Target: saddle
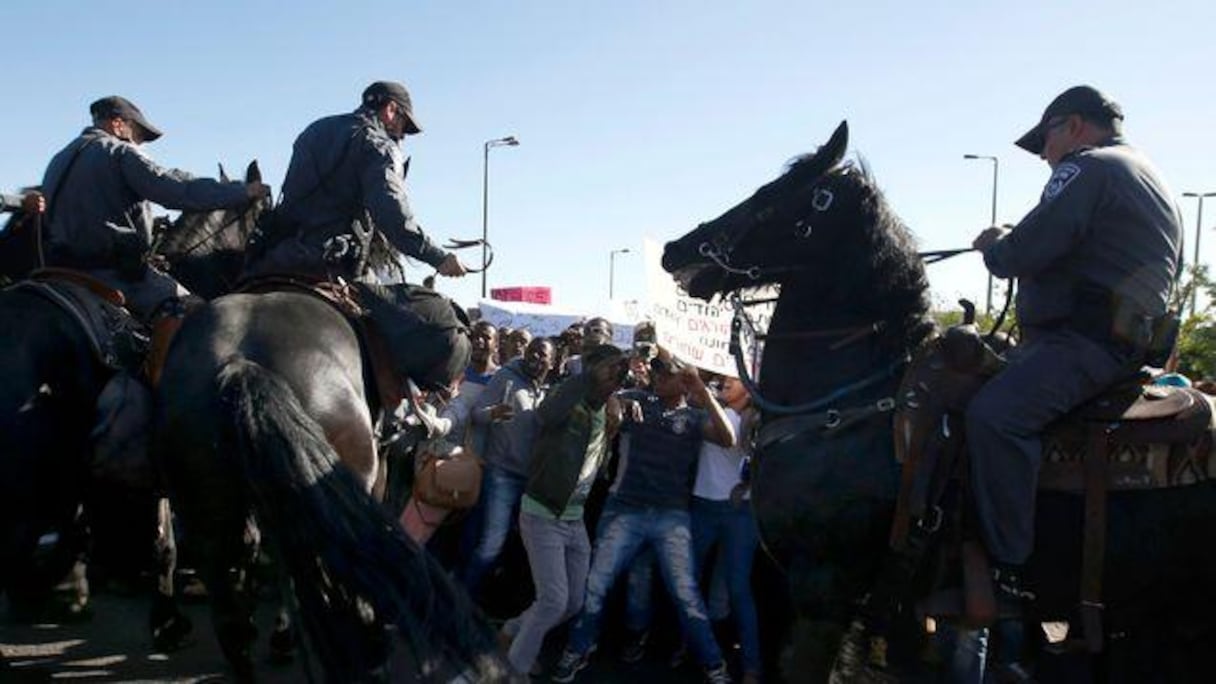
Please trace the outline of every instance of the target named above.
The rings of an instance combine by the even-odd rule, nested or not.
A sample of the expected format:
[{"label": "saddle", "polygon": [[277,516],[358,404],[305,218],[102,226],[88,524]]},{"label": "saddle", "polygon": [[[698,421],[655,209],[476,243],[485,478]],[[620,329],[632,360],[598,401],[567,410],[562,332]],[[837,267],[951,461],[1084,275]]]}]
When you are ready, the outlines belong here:
[{"label": "saddle", "polygon": [[294,275],[269,275],[255,278],[243,283],[234,291],[238,293],[261,294],[276,292],[294,292],[312,296],[328,304],[344,316],[355,331],[360,343],[365,361],[370,369],[370,376],[376,388],[376,397],[382,410],[391,411],[404,400],[403,383],[399,381],[386,340],[359,301],[356,291],[343,280],[333,281]]},{"label": "saddle", "polygon": [[462,310],[449,300],[432,290],[411,285],[382,286],[277,275],[272,275],[247,282],[239,288],[238,292],[259,293],[278,291],[294,291],[314,296],[331,305],[349,321],[358,336],[365,361],[370,370],[369,384],[375,384],[381,409],[388,414],[402,402],[409,381],[429,390],[445,389],[467,364],[470,344],[467,335],[468,321]]},{"label": "saddle", "polygon": [[87,338],[97,360],[102,366],[115,371],[138,369],[149,344],[148,330],[125,310],[125,297],[121,292],[82,272],[59,268],[46,268],[32,272],[28,279],[12,285],[8,289],[33,293],[57,306],[77,322]]},{"label": "saddle", "polygon": [[[1097,653],[1102,647],[1102,580],[1106,535],[1106,499],[1108,491],[1147,490],[1190,485],[1216,476],[1212,403],[1203,393],[1187,388],[1146,386],[1139,374],[1099,395],[1056,422],[1046,431],[1038,490],[1073,493],[1085,497],[1080,603],[1084,640],[1071,645]],[[1002,358],[981,339],[974,326],[962,325],[926,342],[915,356],[901,383],[894,420],[895,452],[902,466],[900,491],[889,543],[897,553],[921,553],[927,537],[935,534],[947,515],[961,521],[966,511],[947,511],[947,491],[961,492],[962,508],[969,506],[967,467],[963,414],[971,397],[1003,366]],[[928,615],[960,615],[973,625],[989,624],[997,616],[986,556],[975,538],[964,538],[947,556],[962,559],[963,591],[940,594],[920,607]]]}]

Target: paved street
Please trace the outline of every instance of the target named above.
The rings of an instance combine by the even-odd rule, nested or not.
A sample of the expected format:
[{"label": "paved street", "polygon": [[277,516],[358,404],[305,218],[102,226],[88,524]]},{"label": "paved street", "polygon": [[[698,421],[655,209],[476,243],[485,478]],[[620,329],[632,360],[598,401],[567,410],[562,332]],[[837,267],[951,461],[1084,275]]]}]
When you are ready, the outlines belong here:
[{"label": "paved street", "polygon": [[[0,599],[0,651],[14,664],[10,671],[0,673],[0,681],[19,684],[51,680],[67,680],[85,682],[162,682],[189,683],[226,681],[224,663],[211,629],[206,604],[188,603],[184,609],[196,625],[191,646],[169,655],[152,652],[146,626],[148,599],[144,596],[129,597],[103,593],[92,596],[93,620],[77,624],[17,625],[8,620],[7,601]],[[657,653],[652,661],[633,667],[617,664],[614,649],[609,656],[598,657],[592,667],[579,677],[578,682],[590,684],[616,682],[639,684],[650,682],[696,682],[701,680],[690,668],[675,672],[668,669]],[[307,681],[299,666],[278,666],[267,663],[265,639],[259,644],[259,677],[270,684]],[[263,603],[258,618],[259,629],[264,636],[271,632],[273,615],[268,604]],[[557,648],[552,641],[544,660],[550,665],[556,657]]]}]

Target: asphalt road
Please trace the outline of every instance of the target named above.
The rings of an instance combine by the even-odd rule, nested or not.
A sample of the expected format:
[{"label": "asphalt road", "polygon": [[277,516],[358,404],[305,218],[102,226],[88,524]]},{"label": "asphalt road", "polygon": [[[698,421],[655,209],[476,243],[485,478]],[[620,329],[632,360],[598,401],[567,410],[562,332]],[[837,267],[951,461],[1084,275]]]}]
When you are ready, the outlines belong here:
[{"label": "asphalt road", "polygon": [[[212,632],[207,605],[196,602],[182,606],[195,627],[190,645],[169,655],[153,652],[146,627],[149,599],[145,595],[129,596],[102,593],[92,596],[92,619],[74,624],[15,624],[9,619],[7,601],[0,599],[0,650],[11,665],[8,670],[0,670],[0,682],[19,684],[48,681],[103,682],[159,682],[188,683],[228,681],[225,664]],[[614,682],[641,684],[652,682],[692,683],[701,681],[699,674],[687,664],[682,670],[671,671],[657,652],[637,666],[621,665],[615,658],[615,650],[605,648],[609,653],[596,656],[591,667],[579,676],[577,682],[591,684]],[[270,684],[308,681],[299,665],[275,665],[268,661],[265,637],[259,641],[257,654],[259,679]],[[258,624],[261,635],[269,635],[274,621],[270,604],[264,603],[259,607]],[[541,661],[550,667],[557,656],[558,640],[552,639]]]}]

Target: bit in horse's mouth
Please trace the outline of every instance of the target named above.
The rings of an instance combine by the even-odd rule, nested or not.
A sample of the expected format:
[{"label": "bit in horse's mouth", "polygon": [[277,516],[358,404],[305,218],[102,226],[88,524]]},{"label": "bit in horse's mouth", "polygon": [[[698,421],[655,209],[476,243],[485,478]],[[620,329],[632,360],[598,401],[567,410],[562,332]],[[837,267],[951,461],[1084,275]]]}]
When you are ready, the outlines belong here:
[{"label": "bit in horse's mouth", "polygon": [[690,264],[679,268],[671,274],[677,282],[685,291],[689,290],[690,286],[695,278],[709,268],[709,264]]}]

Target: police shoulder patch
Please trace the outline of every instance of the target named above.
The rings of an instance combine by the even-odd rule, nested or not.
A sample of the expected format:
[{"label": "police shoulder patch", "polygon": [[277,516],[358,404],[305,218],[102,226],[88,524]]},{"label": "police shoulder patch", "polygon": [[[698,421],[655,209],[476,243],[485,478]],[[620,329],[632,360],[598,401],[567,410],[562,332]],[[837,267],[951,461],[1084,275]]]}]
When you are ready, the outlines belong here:
[{"label": "police shoulder patch", "polygon": [[1081,174],[1081,168],[1076,164],[1072,162],[1064,162],[1057,167],[1044,189],[1042,199],[1044,201],[1048,201],[1053,199],[1063,192],[1066,187]]}]

